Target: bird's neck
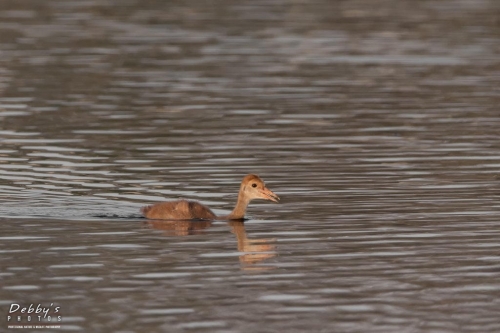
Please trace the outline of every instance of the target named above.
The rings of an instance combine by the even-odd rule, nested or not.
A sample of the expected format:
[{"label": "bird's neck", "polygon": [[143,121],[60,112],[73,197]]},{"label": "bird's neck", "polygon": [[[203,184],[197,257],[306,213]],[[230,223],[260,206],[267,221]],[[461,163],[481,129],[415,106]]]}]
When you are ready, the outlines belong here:
[{"label": "bird's neck", "polygon": [[247,207],[250,201],[247,197],[240,192],[238,196],[238,199],[235,207],[231,213],[227,216],[227,219],[231,220],[235,220],[242,219],[244,218]]}]

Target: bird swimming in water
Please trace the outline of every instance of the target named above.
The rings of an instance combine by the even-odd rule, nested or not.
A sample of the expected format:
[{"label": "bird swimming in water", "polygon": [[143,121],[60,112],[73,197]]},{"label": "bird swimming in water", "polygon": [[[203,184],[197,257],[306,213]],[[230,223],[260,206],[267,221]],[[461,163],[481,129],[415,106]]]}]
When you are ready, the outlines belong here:
[{"label": "bird swimming in water", "polygon": [[194,201],[182,200],[168,202],[164,202],[142,207],[141,211],[144,216],[149,219],[178,220],[240,220],[244,219],[245,214],[248,204],[254,199],[263,199],[272,201],[277,203],[280,199],[277,195],[267,188],[262,180],[258,175],[250,174],[243,178],[238,195],[236,206],[230,214],[225,216],[217,216],[206,206]]}]

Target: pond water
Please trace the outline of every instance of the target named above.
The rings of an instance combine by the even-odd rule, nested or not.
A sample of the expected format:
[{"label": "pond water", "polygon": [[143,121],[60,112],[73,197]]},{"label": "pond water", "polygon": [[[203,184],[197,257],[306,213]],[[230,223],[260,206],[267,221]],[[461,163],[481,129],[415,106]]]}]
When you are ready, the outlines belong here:
[{"label": "pond water", "polygon": [[[0,295],[0,332],[18,323],[7,318],[11,304],[60,306],[61,326],[43,332],[496,332],[500,331],[500,236],[499,205],[500,129],[500,4],[497,0],[391,1],[233,1],[199,2],[169,1],[5,0],[0,5]],[[240,180],[248,173],[258,173],[281,199],[281,203],[252,202],[246,222],[147,221],[138,213],[141,206],[159,201],[186,198],[198,200],[223,215],[233,209]]]}]

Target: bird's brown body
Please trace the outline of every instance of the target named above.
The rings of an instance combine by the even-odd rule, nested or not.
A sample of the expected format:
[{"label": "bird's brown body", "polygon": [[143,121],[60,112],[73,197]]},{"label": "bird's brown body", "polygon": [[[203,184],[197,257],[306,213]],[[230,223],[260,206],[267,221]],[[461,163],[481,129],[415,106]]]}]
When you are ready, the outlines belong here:
[{"label": "bird's brown body", "polygon": [[141,211],[145,217],[151,219],[174,220],[234,220],[243,219],[248,205],[252,199],[263,199],[278,202],[279,197],[271,191],[265,187],[264,182],[256,175],[250,174],[245,176],[241,184],[239,193],[237,203],[233,211],[228,216],[217,216],[207,207],[197,202],[184,200],[158,203],[150,206],[143,207]]},{"label": "bird's brown body", "polygon": [[148,206],[142,208],[141,211],[145,217],[155,219],[176,220],[174,219],[183,220],[191,220],[195,219],[212,220],[216,219],[216,215],[207,207],[197,202],[184,200],[178,200],[180,201],[164,202]]}]

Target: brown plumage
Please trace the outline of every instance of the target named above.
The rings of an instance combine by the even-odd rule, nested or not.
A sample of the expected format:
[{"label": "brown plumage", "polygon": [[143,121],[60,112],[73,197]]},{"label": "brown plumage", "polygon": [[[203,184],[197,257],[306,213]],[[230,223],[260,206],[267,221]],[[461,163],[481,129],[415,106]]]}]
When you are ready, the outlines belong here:
[{"label": "brown plumage", "polygon": [[279,197],[267,188],[262,180],[257,175],[249,174],[243,178],[238,195],[238,199],[235,207],[229,215],[225,216],[217,216],[207,207],[197,202],[184,200],[169,202],[163,202],[141,208],[141,212],[146,218],[153,219],[176,220],[193,220],[197,219],[206,220],[234,220],[243,219],[248,205],[252,199],[263,199],[275,202],[279,202]]}]

